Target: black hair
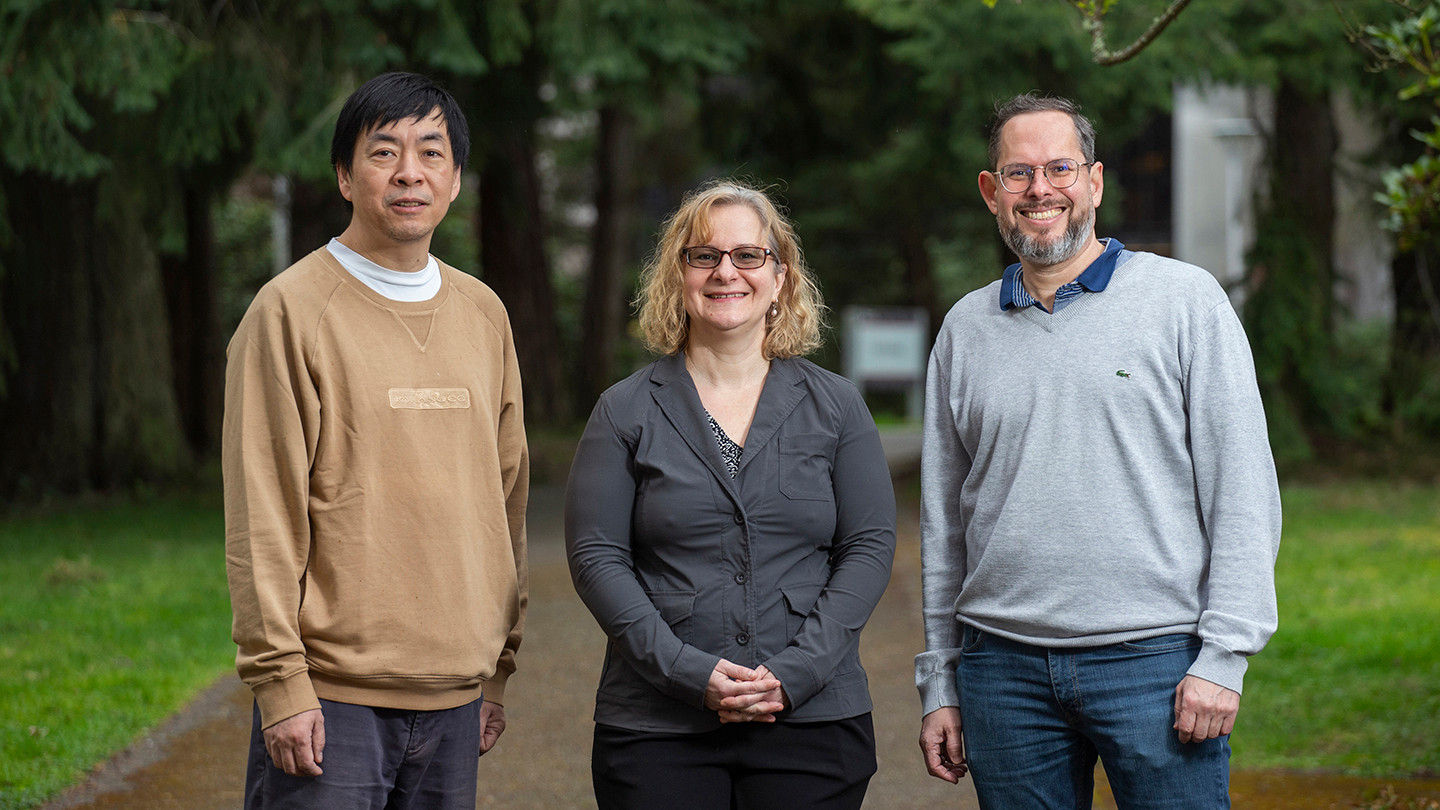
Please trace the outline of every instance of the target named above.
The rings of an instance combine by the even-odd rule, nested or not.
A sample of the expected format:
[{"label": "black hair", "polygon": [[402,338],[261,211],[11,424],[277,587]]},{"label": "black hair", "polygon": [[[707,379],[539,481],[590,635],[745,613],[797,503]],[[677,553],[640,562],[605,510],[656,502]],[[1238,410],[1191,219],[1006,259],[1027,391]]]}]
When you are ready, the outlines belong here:
[{"label": "black hair", "polygon": [[373,78],[355,91],[346,101],[339,114],[331,146],[331,166],[350,171],[358,138],[362,134],[404,119],[423,120],[438,111],[445,123],[456,168],[462,168],[468,158],[470,144],[468,124],[456,100],[447,92],[427,77],[408,72],[389,72]]}]

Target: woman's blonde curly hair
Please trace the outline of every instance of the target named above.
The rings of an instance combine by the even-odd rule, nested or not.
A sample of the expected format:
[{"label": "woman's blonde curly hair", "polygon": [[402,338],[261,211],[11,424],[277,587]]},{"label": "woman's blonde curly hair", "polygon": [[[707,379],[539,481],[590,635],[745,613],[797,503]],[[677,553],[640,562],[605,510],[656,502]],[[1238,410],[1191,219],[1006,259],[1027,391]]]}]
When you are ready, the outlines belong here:
[{"label": "woman's blonde curly hair", "polygon": [[684,307],[683,292],[686,268],[681,253],[683,247],[703,245],[711,238],[709,213],[714,207],[730,205],[746,205],[757,214],[768,240],[767,246],[787,273],[776,304],[777,316],[767,316],[767,333],[761,350],[766,359],[803,356],[820,347],[825,309],[821,293],[805,261],[793,226],[763,190],[737,179],[715,179],[686,194],[679,209],[666,220],[660,242],[643,270],[635,302],[646,347],[662,355],[672,355],[688,347],[689,319]]}]

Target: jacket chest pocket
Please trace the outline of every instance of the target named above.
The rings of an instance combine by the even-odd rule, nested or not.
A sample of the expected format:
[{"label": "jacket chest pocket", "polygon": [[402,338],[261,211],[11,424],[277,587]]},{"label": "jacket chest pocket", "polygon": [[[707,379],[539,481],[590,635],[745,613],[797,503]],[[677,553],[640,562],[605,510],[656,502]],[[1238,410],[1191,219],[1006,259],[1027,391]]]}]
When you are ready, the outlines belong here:
[{"label": "jacket chest pocket", "polygon": [[819,500],[828,501],[833,499],[833,489],[831,477],[836,437],[828,434],[809,433],[781,436],[779,441],[780,490],[788,498],[794,500]]}]

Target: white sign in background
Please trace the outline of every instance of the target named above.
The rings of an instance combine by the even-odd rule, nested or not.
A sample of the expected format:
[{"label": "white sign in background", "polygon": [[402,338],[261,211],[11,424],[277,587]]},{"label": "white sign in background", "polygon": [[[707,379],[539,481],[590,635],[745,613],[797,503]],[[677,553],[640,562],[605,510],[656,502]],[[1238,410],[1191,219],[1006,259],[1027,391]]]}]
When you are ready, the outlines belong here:
[{"label": "white sign in background", "polygon": [[843,312],[842,361],[843,373],[863,391],[869,390],[906,390],[907,417],[918,423],[923,409],[924,380],[929,350],[928,315],[924,309],[916,307],[848,307]]},{"label": "white sign in background", "polygon": [[847,307],[843,314],[844,341],[843,364],[845,376],[860,385],[871,383],[892,384],[908,384],[923,381],[929,348],[928,319],[924,309],[904,307]]}]

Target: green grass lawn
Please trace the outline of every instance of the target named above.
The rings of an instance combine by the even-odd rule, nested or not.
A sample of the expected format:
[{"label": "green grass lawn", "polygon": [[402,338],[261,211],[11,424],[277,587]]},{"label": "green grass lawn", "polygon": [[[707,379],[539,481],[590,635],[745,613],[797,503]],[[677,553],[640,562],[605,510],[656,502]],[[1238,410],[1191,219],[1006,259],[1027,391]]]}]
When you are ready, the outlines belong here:
[{"label": "green grass lawn", "polygon": [[1440,487],[1387,482],[1287,487],[1284,492],[1284,536],[1277,566],[1280,629],[1264,652],[1251,661],[1234,742],[1236,767],[1317,770],[1386,777],[1440,774],[1440,559]]},{"label": "green grass lawn", "polygon": [[0,737],[0,810],[31,807],[57,792],[170,713],[233,666],[233,647],[229,640],[229,611],[224,569],[223,524],[216,495],[207,499],[160,499],[144,504],[76,506],[61,513],[0,520]]}]

